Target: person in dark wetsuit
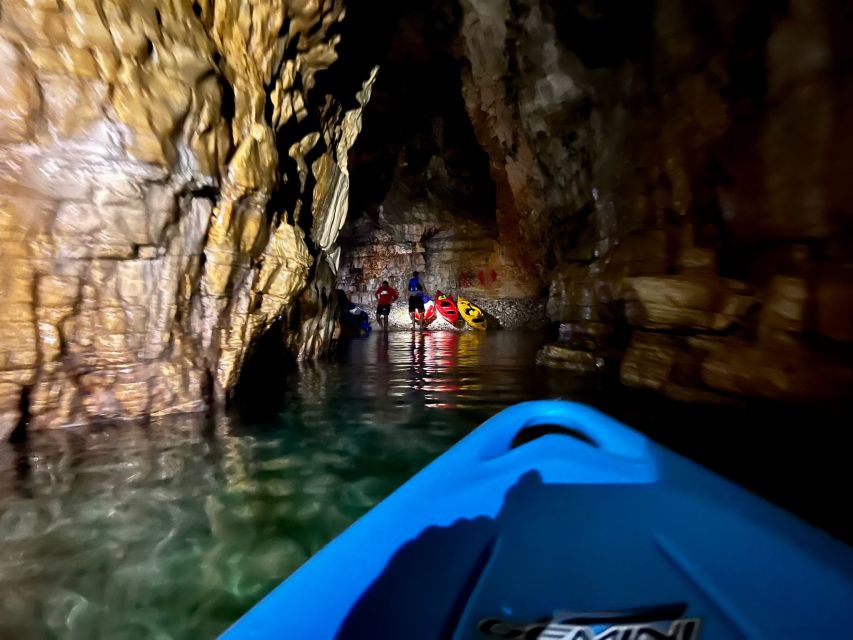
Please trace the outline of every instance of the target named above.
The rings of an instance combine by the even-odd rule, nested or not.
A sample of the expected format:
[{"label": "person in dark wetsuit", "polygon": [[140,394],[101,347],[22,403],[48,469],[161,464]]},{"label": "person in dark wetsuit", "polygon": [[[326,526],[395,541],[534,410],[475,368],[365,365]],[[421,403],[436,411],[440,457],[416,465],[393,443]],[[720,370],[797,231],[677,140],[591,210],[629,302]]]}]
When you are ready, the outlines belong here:
[{"label": "person in dark wetsuit", "polygon": [[408,281],[409,303],[409,311],[412,322],[412,328],[414,331],[416,325],[415,312],[420,311],[420,329],[424,330],[425,310],[423,297],[424,295],[424,288],[420,280],[418,271],[413,271],[413,277]]},{"label": "person in dark wetsuit", "polygon": [[389,285],[388,280],[383,280],[381,285],[375,292],[375,296],[377,300],[377,321],[387,332],[388,326],[388,319],[390,312],[391,304],[398,299],[399,295],[397,291]]}]

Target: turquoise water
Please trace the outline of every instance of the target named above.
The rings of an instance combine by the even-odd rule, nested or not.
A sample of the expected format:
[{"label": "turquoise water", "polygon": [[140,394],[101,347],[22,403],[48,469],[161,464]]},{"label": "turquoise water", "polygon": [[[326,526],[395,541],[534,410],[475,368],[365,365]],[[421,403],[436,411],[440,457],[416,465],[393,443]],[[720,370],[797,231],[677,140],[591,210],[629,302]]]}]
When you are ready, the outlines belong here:
[{"label": "turquoise water", "polygon": [[[809,451],[785,431],[797,414],[775,416],[772,446],[740,436],[766,411],[741,407],[713,409],[669,403],[656,397],[612,389],[531,364],[542,335],[504,332],[489,334],[403,331],[351,342],[336,362],[308,363],[289,376],[284,392],[284,410],[271,420],[248,422],[231,417],[188,416],[139,426],[119,425],[32,434],[24,445],[0,444],[0,638],[140,639],[174,640],[212,638],[332,537],[472,428],[503,407],[525,399],[557,396],[592,402],[681,450],[776,498],[785,497],[787,505],[828,526],[839,526],[815,498],[850,477],[822,458],[819,472],[788,482],[791,459],[809,460]],[[758,451],[764,455],[760,473],[751,472]]]},{"label": "turquoise water", "polygon": [[505,333],[486,336],[470,333],[430,332],[423,334],[400,332],[352,343],[340,361],[306,364],[290,378],[285,393],[285,411],[268,423],[242,424],[229,416],[213,420],[193,415],[139,426],[121,425],[33,434],[24,446],[0,445],[0,637],[20,640],[48,638],[173,639],[213,637],[349,523],[489,415],[518,400],[549,394],[548,374],[530,365],[541,336]]}]

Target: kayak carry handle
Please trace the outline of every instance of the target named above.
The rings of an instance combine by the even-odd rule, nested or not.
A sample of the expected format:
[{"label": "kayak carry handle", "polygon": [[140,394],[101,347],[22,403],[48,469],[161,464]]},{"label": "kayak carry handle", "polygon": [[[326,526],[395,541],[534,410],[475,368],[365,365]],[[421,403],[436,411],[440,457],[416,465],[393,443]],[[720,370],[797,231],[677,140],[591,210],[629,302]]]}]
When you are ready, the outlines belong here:
[{"label": "kayak carry handle", "polygon": [[656,466],[650,443],[646,437],[593,408],[579,403],[557,400],[541,400],[521,403],[504,410],[479,427],[466,438],[467,444],[449,452],[458,468],[469,465],[472,472],[487,475],[498,473],[515,473],[518,469],[538,470],[546,481],[615,481],[648,482],[657,479]]},{"label": "kayak carry handle", "polygon": [[589,436],[581,431],[573,428],[558,424],[546,423],[542,424],[539,423],[525,426],[517,432],[510,444],[510,450],[515,449],[546,435],[562,435],[574,438],[599,449],[598,443]]}]

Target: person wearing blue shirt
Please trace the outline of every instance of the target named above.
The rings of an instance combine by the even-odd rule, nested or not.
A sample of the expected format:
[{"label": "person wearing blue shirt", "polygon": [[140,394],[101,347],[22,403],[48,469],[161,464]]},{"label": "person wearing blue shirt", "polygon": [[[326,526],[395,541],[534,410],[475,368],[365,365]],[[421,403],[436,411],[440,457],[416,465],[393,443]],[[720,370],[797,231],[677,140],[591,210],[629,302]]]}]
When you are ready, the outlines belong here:
[{"label": "person wearing blue shirt", "polygon": [[413,277],[408,281],[409,303],[409,311],[412,322],[412,328],[414,331],[416,325],[415,312],[420,311],[420,330],[424,329],[425,312],[424,303],[424,288],[420,280],[418,271],[413,271]]}]

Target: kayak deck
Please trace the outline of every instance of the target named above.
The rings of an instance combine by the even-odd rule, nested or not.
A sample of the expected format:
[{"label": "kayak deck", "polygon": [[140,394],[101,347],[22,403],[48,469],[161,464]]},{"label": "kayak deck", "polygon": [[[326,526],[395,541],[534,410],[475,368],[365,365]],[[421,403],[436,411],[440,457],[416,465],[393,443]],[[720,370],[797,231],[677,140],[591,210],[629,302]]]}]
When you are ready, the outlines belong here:
[{"label": "kayak deck", "polygon": [[827,637],[853,625],[853,554],[848,547],[588,407],[555,400],[521,404],[498,414],[426,468],[321,551],[226,633],[228,640],[278,637],[283,633],[312,638],[455,638],[460,640],[508,637],[591,639],[620,627],[634,640],[643,628],[654,629],[660,638],[695,639]]}]

